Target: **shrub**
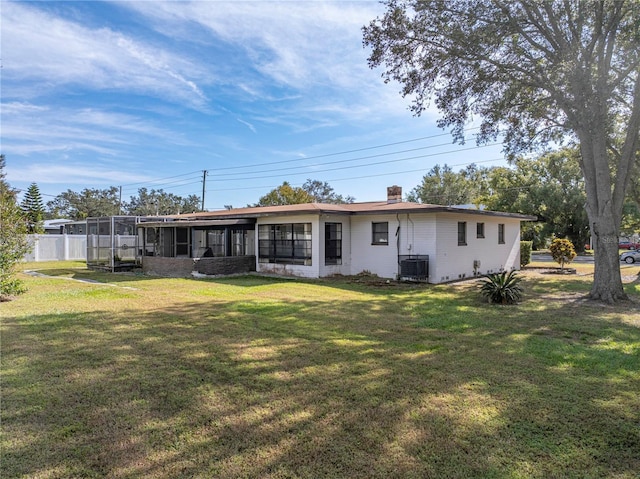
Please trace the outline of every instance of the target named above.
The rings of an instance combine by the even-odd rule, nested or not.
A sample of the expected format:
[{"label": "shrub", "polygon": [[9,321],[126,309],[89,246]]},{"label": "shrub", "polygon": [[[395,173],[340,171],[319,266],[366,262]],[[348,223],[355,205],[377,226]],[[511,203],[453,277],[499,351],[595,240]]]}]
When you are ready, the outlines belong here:
[{"label": "shrub", "polygon": [[550,251],[552,256],[555,261],[561,265],[561,270],[563,270],[565,263],[569,263],[575,258],[576,254],[573,244],[569,240],[565,239],[561,239],[556,238],[552,242],[550,246]]},{"label": "shrub", "polygon": [[533,242],[531,241],[520,241],[520,266],[523,267],[531,263],[531,258]]},{"label": "shrub", "polygon": [[519,301],[524,290],[520,285],[521,278],[517,277],[515,271],[506,272],[490,274],[486,276],[486,280],[482,282],[481,293],[490,303],[509,304],[513,304]]}]

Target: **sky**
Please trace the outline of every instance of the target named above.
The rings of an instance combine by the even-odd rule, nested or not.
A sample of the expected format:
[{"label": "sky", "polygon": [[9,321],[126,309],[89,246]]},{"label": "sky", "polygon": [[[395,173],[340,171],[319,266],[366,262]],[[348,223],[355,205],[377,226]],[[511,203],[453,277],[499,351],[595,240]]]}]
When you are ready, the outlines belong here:
[{"label": "sky", "polygon": [[106,1],[46,1],[22,2],[0,1],[1,80],[0,152],[5,155],[7,182],[23,192],[35,181],[45,203],[66,190],[119,187],[125,203],[143,187],[183,196],[204,194],[205,210],[248,206],[287,180],[293,186],[302,186],[308,179],[326,182],[339,194],[354,197],[356,201],[386,200],[386,186],[401,185],[406,196],[434,166],[447,164],[457,171],[472,163],[485,166],[505,165],[501,145],[476,147],[471,124],[465,145],[454,144],[449,131],[437,128],[438,112],[432,107],[416,118],[409,110],[411,98],[403,98],[398,84],[383,82],[381,70],[371,70],[366,62],[370,51],[362,45],[362,27],[384,13],[384,6],[374,1]]}]

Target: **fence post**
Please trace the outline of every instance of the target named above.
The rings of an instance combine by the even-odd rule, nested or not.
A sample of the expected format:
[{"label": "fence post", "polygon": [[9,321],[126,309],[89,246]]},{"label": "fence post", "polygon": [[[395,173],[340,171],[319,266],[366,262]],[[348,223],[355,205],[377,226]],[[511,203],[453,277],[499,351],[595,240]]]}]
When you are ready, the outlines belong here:
[{"label": "fence post", "polygon": [[34,234],[33,238],[34,242],[33,249],[34,257],[34,261],[37,262],[39,261],[39,236],[38,234]]},{"label": "fence post", "polygon": [[68,236],[67,234],[63,234],[63,251],[64,251],[63,255],[64,261],[69,260],[69,243]]}]

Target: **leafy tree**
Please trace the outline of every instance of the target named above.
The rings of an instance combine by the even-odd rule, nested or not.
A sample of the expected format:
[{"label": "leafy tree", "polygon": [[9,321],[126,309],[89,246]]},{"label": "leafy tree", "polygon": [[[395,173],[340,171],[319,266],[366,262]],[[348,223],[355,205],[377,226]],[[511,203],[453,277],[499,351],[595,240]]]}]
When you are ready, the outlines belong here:
[{"label": "leafy tree", "polygon": [[582,250],[589,239],[589,223],[585,208],[586,198],[584,181],[579,166],[579,151],[574,148],[566,148],[559,151],[545,154],[539,157],[530,159],[520,158],[515,161],[514,168],[494,168],[488,171],[488,193],[478,201],[490,209],[538,216],[540,222],[523,224],[523,238],[534,241],[536,249],[541,247],[543,242],[552,236],[568,238]]},{"label": "leafy tree", "polygon": [[71,190],[62,193],[46,204],[50,214],[75,220],[82,220],[90,217],[113,216],[120,214],[120,208],[119,189],[115,186],[108,189],[85,189],[78,193]]},{"label": "leafy tree", "polygon": [[5,156],[0,154],[0,301],[10,300],[14,295],[23,293],[25,289],[21,281],[15,277],[15,267],[31,249],[27,236],[28,228],[26,219],[16,200],[16,192],[5,180]]},{"label": "leafy tree", "polygon": [[45,213],[42,198],[38,187],[36,183],[31,183],[20,205],[28,224],[28,233],[44,233],[44,227],[43,222]]},{"label": "leafy tree", "polygon": [[314,201],[314,197],[304,189],[300,187],[293,187],[286,181],[281,185],[279,186],[260,198],[258,202],[252,206],[271,206],[297,204],[311,203]]},{"label": "leafy tree", "polygon": [[567,239],[554,239],[550,246],[550,252],[554,260],[561,265],[561,270],[564,270],[564,265],[569,263],[575,258],[576,254],[573,243]]},{"label": "leafy tree", "polygon": [[200,198],[196,195],[190,195],[186,198],[159,190],[152,189],[149,191],[145,188],[139,188],[137,196],[132,196],[127,207],[128,214],[136,216],[171,215],[173,214],[188,213],[196,211],[200,211]]},{"label": "leafy tree", "polygon": [[462,140],[464,128],[472,116],[481,118],[479,142],[492,141],[505,129],[504,147],[510,156],[567,137],[576,138],[580,148],[580,167],[585,179],[587,212],[592,235],[595,240],[595,272],[590,297],[608,302],[627,298],[622,285],[616,242],[621,222],[626,188],[637,149],[640,126],[640,2],[633,0],[551,0],[542,2],[530,0],[386,0],[386,14],[364,27],[364,44],[373,48],[368,62],[372,68],[384,66],[383,78],[387,81],[395,80],[402,85],[402,93],[415,99],[411,108],[416,115],[423,112],[432,98],[443,115],[438,124],[442,127],[452,126],[455,139]]},{"label": "leafy tree", "polygon": [[408,201],[449,206],[469,204],[476,202],[483,192],[486,182],[485,174],[487,170],[482,168],[478,168],[473,164],[457,173],[445,164],[442,168],[437,164],[423,177],[422,183],[412,190],[407,197]]},{"label": "leafy tree", "polygon": [[307,181],[303,184],[302,189],[308,193],[313,198],[311,202],[322,203],[339,204],[352,203],[356,200],[351,196],[344,197],[336,193],[332,187],[327,182],[323,182],[316,180],[307,179]]}]

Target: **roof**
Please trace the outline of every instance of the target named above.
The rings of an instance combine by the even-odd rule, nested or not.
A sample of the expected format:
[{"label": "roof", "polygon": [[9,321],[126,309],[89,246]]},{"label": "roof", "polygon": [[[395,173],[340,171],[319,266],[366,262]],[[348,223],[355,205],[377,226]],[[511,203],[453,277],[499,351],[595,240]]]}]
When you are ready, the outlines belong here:
[{"label": "roof", "polygon": [[524,221],[533,221],[538,219],[534,216],[466,208],[408,202],[394,202],[381,201],[377,202],[369,202],[338,204],[312,203],[287,205],[239,208],[210,212],[198,212],[189,214],[171,215],[171,219],[192,221],[197,220],[219,220],[245,218],[256,218],[268,216],[287,215],[322,214],[326,215],[337,214],[350,215],[383,214],[430,213],[440,213],[469,214],[512,218]]}]

